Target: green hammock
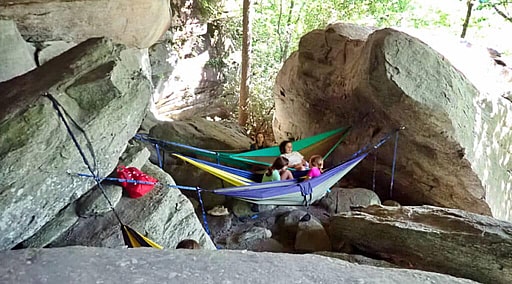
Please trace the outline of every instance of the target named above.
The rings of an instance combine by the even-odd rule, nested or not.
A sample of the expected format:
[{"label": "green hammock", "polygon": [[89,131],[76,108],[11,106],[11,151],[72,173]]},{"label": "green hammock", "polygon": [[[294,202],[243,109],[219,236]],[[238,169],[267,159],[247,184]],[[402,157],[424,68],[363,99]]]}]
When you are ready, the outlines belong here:
[{"label": "green hammock", "polygon": [[[275,146],[241,153],[232,153],[217,151],[212,151],[178,143],[161,140],[139,134],[135,137],[140,140],[149,142],[163,146],[173,146],[176,152],[184,152],[193,154],[204,159],[209,159],[216,162],[233,166],[244,169],[250,169],[267,167],[271,165],[275,158],[281,155],[279,147]],[[350,127],[343,127],[292,142],[294,151],[298,151],[307,159],[313,155],[321,155],[325,159],[329,156],[348,134]]]}]

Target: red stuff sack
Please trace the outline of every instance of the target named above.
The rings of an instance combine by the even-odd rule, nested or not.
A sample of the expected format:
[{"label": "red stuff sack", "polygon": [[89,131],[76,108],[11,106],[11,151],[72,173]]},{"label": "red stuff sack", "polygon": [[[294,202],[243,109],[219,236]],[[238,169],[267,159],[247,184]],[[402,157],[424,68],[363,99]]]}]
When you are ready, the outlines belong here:
[{"label": "red stuff sack", "polygon": [[120,181],[121,185],[126,191],[129,197],[134,198],[138,198],[143,196],[153,189],[158,180],[146,174],[135,167],[131,167],[119,166],[117,169],[117,177],[120,179],[141,181],[143,183],[134,182]]}]

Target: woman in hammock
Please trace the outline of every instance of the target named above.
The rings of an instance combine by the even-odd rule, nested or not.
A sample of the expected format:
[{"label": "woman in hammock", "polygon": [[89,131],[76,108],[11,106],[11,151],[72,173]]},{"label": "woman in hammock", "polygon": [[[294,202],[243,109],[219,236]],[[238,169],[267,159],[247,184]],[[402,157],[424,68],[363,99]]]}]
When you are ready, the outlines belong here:
[{"label": "woman in hammock", "polygon": [[292,142],[288,140],[284,140],[286,141],[281,142],[279,146],[280,151],[281,153],[281,157],[284,157],[288,159],[289,163],[288,167],[293,168],[297,170],[304,170],[308,168],[308,164],[301,153],[294,151],[293,150]]}]

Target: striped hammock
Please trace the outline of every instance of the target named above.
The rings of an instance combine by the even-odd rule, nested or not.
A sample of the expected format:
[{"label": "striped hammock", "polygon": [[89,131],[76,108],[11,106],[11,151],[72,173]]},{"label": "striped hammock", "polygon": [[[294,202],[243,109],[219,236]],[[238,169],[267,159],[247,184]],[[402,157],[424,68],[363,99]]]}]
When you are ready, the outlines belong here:
[{"label": "striped hammock", "polygon": [[[254,167],[265,168],[271,165],[275,158],[281,154],[278,146],[276,146],[240,153],[233,153],[218,151],[213,151],[178,143],[157,139],[141,134],[137,134],[134,138],[161,146],[171,146],[174,152],[183,153],[190,153],[202,158],[217,162],[219,164],[224,164],[244,169],[254,169]],[[343,127],[303,139],[292,142],[294,151],[299,151],[304,157],[308,158],[316,154],[321,155],[326,159],[339,145],[348,134],[350,127]]]}]

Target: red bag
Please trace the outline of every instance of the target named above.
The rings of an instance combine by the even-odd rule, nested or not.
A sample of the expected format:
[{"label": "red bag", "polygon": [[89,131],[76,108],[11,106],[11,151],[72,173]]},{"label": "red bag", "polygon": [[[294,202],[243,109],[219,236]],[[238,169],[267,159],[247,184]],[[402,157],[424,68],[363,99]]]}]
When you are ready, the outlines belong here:
[{"label": "red bag", "polygon": [[143,196],[153,189],[158,180],[146,174],[135,167],[131,167],[119,166],[117,169],[117,176],[119,179],[134,180],[141,181],[144,183],[137,183],[124,181],[120,182],[122,187],[126,190],[127,194],[132,198],[138,198]]}]

